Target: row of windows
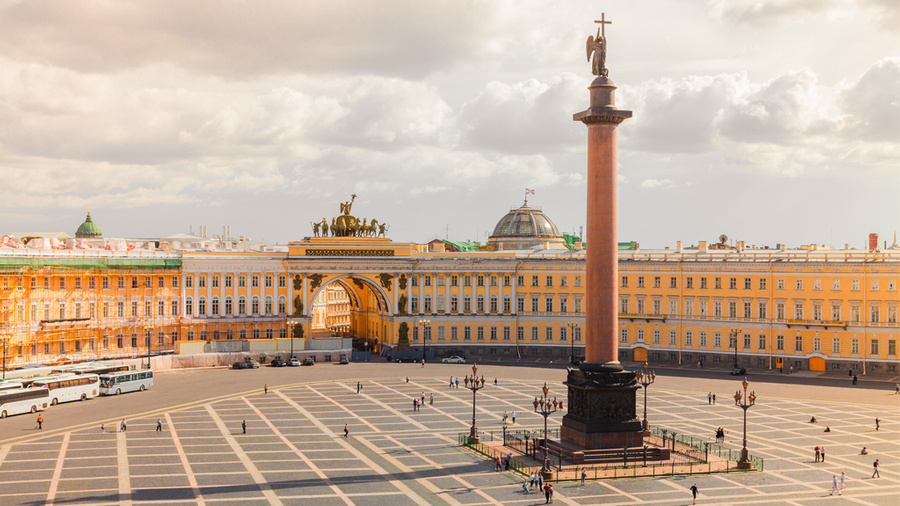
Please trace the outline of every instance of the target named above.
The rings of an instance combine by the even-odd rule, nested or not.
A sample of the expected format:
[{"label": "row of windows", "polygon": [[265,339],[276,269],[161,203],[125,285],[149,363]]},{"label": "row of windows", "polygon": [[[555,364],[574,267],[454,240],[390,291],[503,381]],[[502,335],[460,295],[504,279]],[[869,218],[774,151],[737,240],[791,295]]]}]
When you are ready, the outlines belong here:
[{"label": "row of windows", "polygon": [[[860,339],[855,337],[850,339],[850,354],[860,354]],[[839,354],[841,350],[841,338],[836,336],[831,338],[832,354]],[[812,339],[812,349],[806,351],[822,352],[822,338],[815,335]],[[804,336],[798,335],[794,337],[794,352],[803,352]],[[775,351],[785,351],[785,338],[782,334],[775,337]],[[757,350],[767,350],[767,336],[761,333],[757,338]],[[752,335],[746,332],[742,337],[743,350],[751,350],[752,342]],[[694,331],[684,331],[684,346],[694,346]],[[871,355],[879,355],[879,339],[871,339],[869,351]],[[887,339],[887,355],[896,355],[896,339]],[[708,345],[706,331],[699,331],[697,346],[704,347]],[[714,332],[713,337],[713,348],[722,348],[722,336],[721,332]],[[735,349],[738,342],[737,335],[730,335],[728,339],[726,350]],[[678,345],[676,330],[670,330],[668,334],[668,344],[672,346]],[[661,344],[661,331],[655,328],[652,332],[652,344],[657,345]],[[623,327],[620,331],[620,341],[624,344],[628,344],[629,330]],[[645,330],[639,327],[636,332],[637,343],[645,343]]]},{"label": "row of windows", "polygon": [[[212,316],[225,315],[243,315],[248,314],[247,307],[247,300],[243,295],[237,299],[237,312],[235,314],[233,300],[230,296],[224,299],[224,307],[220,308],[220,299],[214,296],[209,302],[209,308],[207,308],[207,299],[204,297],[199,297],[197,301],[196,314],[194,311],[194,300],[190,297],[185,298],[185,314],[190,315],[206,316],[208,314]],[[273,306],[274,300],[271,296],[266,296],[263,302],[263,311],[260,311],[260,298],[254,295],[250,300],[250,313],[255,315],[262,314],[270,315],[274,314],[274,310]],[[278,314],[286,314],[286,298],[281,296],[278,300]],[[225,310],[220,313],[220,309]]]},{"label": "row of windows", "polygon": [[[75,302],[59,301],[54,303],[45,302],[42,307],[35,303],[30,304],[27,318],[31,321],[37,321],[91,318],[97,318],[97,302]],[[154,306],[153,301],[144,301],[143,304],[133,300],[129,305],[123,300],[116,303],[103,302],[100,307],[101,309],[100,316],[104,318],[121,317],[153,316],[155,311],[155,316],[167,316],[167,302],[159,299]],[[168,316],[179,316],[179,304],[177,300],[168,302],[169,310]],[[12,312],[8,306],[4,306],[2,310],[3,321],[11,321]],[[23,321],[25,317],[24,307],[20,305],[16,310],[17,321]]]},{"label": "row of windows", "polygon": [[[542,311],[546,313],[556,313],[555,297],[547,295],[543,299],[543,309],[541,309],[541,298],[533,295],[530,300],[530,311],[535,314]],[[489,305],[487,313],[500,313],[499,308],[500,299],[495,295],[491,295],[487,301]],[[432,297],[426,293],[422,300],[421,313],[433,313]],[[486,298],[482,295],[477,295],[475,299],[475,313],[484,313]],[[561,296],[558,301],[558,313],[569,313],[569,299]],[[462,297],[463,306],[462,313],[472,313],[472,297],[468,295]],[[516,313],[526,313],[526,299],[523,295],[516,299]],[[451,294],[449,313],[459,313],[459,297]],[[511,314],[511,296],[504,296],[502,300],[502,314]],[[410,312],[414,314],[420,313],[418,296],[413,295],[410,300]],[[445,298],[443,294],[438,294],[436,311],[443,312],[447,310],[445,306]],[[574,313],[582,313],[582,298],[579,296],[574,298],[573,309]]]},{"label": "row of windows", "polygon": [[[512,326],[495,327],[476,326],[475,331],[475,341],[485,341],[485,329],[490,341],[499,341],[502,334],[502,341],[511,341]],[[462,341],[472,341],[472,327],[467,325],[462,327],[452,326],[448,327],[438,324],[436,338],[439,342],[446,339],[447,330],[449,327],[449,341],[459,341],[459,329],[462,328]],[[558,328],[546,326],[543,333],[544,342],[552,342],[556,333],[560,342],[569,342],[569,330],[565,325]],[[413,329],[413,341],[418,343],[420,334],[420,327],[422,327],[422,337],[424,341],[435,339],[432,325],[415,325]],[[529,328],[531,341],[538,341],[541,332],[539,327],[534,326]],[[526,332],[526,327],[519,325],[516,329],[516,340],[521,341],[525,340]],[[581,327],[573,326],[571,334],[576,342],[581,342]]]},{"label": "row of windows", "polygon": [[[753,278],[743,276],[741,284],[744,290],[753,290]],[[738,289],[740,279],[736,277],[728,277],[728,289]],[[880,290],[880,279],[874,278],[870,280],[870,291],[876,292]],[[652,288],[662,288],[662,276],[652,276]],[[678,276],[668,276],[668,288],[678,288]],[[804,278],[795,278],[794,283],[794,289],[802,292],[804,285]],[[685,289],[694,289],[694,276],[685,276]],[[758,290],[767,290],[767,278],[762,277],[757,279]],[[822,280],[816,277],[812,282],[812,290],[817,291],[822,290]],[[835,277],[832,281],[832,291],[841,291],[841,279]],[[896,279],[887,279],[887,291],[892,292],[896,291]],[[722,289],[723,277],[713,277],[714,289]],[[851,291],[860,291],[860,279],[851,279]],[[777,278],[776,283],[776,290],[785,290],[785,278]],[[645,276],[636,276],[637,288],[645,288]],[[699,277],[699,289],[708,289],[707,277]],[[620,287],[629,288],[629,276],[623,274]]]},{"label": "row of windows", "polygon": [[[249,275],[251,287],[258,288],[262,279],[265,288],[269,288],[273,287],[274,279],[274,275],[268,274],[263,276],[257,275]],[[220,288],[220,278],[224,278],[224,288],[232,288],[234,276],[230,275],[218,276],[220,275],[210,275],[210,284],[211,288]],[[197,288],[207,288],[207,275],[197,275]],[[237,284],[239,288],[246,288],[248,275],[237,275]],[[185,288],[194,288],[194,276],[188,274],[185,278]],[[277,280],[279,288],[286,288],[287,284],[287,277],[284,275],[279,275]]]},{"label": "row of windows", "polygon": [[[628,296],[622,296],[620,300],[620,314],[644,314],[679,317],[694,317],[695,301],[690,298],[684,300],[683,313],[679,314],[678,301],[669,299],[667,314],[663,312],[661,299],[653,298],[648,312],[646,301],[643,297],[637,297],[635,303],[635,311],[631,313],[631,304]],[[748,319],[754,318],[765,319],[769,317],[767,301],[757,301],[754,309],[753,301],[729,301],[713,300],[711,317],[743,318]],[[826,321],[825,307],[830,309],[830,321],[842,322],[842,302],[831,302],[830,307],[820,302],[814,302],[809,306],[803,301],[794,301],[792,319],[808,321]],[[870,301],[869,306],[868,322],[881,323],[882,301]],[[785,321],[788,307],[785,302],[776,302],[774,319]],[[851,303],[849,322],[860,322],[861,308],[860,303]],[[886,323],[897,323],[897,304],[888,303]],[[697,304],[697,316],[708,316],[708,301],[701,299]],[[811,314],[806,311],[807,307],[811,307]]]},{"label": "row of windows", "polygon": [[[512,286],[512,275],[508,274],[500,275],[441,275],[414,275],[410,275],[410,283],[412,287],[418,287],[421,281],[422,286],[431,287],[434,277],[436,286],[444,287],[449,276],[449,286],[458,287],[461,279],[463,287],[473,287],[473,280],[477,287],[489,286],[494,287],[501,286],[508,287]],[[539,288],[541,278],[545,279],[543,287],[554,287],[554,279],[558,279],[558,287],[568,287],[568,276],[562,275],[530,275],[530,286]],[[522,287],[526,286],[526,275],[516,275],[516,285]],[[581,287],[581,276],[574,276],[574,287]]]},{"label": "row of windows", "polygon": [[[179,288],[179,277],[175,276],[112,276],[92,277],[70,276],[31,276],[29,283],[30,289],[35,290],[40,287],[46,290],[65,290],[69,289],[80,290],[84,289],[95,290],[99,284],[103,289],[108,290],[114,284],[120,289],[125,289],[129,287],[133,289],[147,289],[155,287],[162,289],[169,287],[175,289]],[[23,287],[23,277],[2,277],[2,289],[9,289],[14,285],[19,288]]]}]

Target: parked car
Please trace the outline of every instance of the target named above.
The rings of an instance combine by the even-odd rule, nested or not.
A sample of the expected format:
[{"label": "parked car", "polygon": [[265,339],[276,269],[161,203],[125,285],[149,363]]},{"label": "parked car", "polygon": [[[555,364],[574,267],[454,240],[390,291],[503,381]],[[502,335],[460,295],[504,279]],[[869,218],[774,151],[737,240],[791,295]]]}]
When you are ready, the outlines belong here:
[{"label": "parked car", "polygon": [[306,357],[308,358],[304,358],[301,365],[306,366],[310,366],[315,365],[315,360],[311,359],[313,358]]},{"label": "parked car", "polygon": [[732,369],[731,374],[732,375],[745,375],[746,373],[746,369],[744,368],[738,368],[736,367]]},{"label": "parked car", "polygon": [[291,357],[288,361],[287,364],[288,366],[293,367],[299,366],[301,365],[299,360],[295,357]]},{"label": "parked car", "polygon": [[452,357],[445,358],[441,361],[444,363],[451,363],[462,364],[466,363],[465,359],[461,357],[457,356],[450,356]]},{"label": "parked car", "polygon": [[274,357],[270,362],[270,367],[283,367],[287,365],[285,361],[282,358],[278,357]]},{"label": "parked car", "polygon": [[249,357],[245,357],[244,362],[247,364],[248,368],[259,368],[260,364],[259,362]]},{"label": "parked car", "polygon": [[340,355],[339,362],[339,364],[348,364],[350,363],[349,358],[345,355]]},{"label": "parked car", "polygon": [[242,361],[238,361],[233,364],[232,368],[235,369],[246,369],[250,367],[246,362]]},{"label": "parked car", "polygon": [[419,362],[418,358],[414,356],[405,356],[396,359],[396,362],[407,363],[412,363]]}]

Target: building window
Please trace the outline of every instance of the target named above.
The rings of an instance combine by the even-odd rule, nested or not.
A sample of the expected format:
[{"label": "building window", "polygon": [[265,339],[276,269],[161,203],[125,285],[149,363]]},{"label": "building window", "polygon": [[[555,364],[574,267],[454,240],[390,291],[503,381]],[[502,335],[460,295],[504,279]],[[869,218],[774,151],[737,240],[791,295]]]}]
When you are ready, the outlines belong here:
[{"label": "building window", "polygon": [[470,341],[471,339],[471,330],[470,326],[465,326],[464,329],[464,340],[466,341]]},{"label": "building window", "polygon": [[691,277],[686,277],[685,282],[685,288],[690,289],[694,288],[693,287],[693,278]]},{"label": "building window", "polygon": [[779,302],[777,303],[776,304],[776,319],[781,320],[785,319],[785,305],[783,302]]},{"label": "building window", "polygon": [[503,313],[508,315],[511,311],[511,300],[510,296],[506,295],[508,296],[504,296],[503,303]]},{"label": "building window", "polygon": [[871,282],[871,291],[877,292],[878,290],[879,292],[879,280],[877,279],[872,279]]},{"label": "building window", "polygon": [[552,342],[553,338],[553,328],[549,326],[545,328],[545,342]]},{"label": "building window", "polygon": [[718,301],[714,301],[714,307],[713,316],[716,317],[721,317],[722,315],[722,302],[717,300]]},{"label": "building window", "polygon": [[517,329],[517,340],[524,340],[524,327],[522,326],[518,326]]},{"label": "building window", "polygon": [[779,334],[776,338],[776,350],[780,351],[784,350],[784,336],[780,335]]},{"label": "building window", "polygon": [[211,284],[212,282],[212,288],[219,288],[219,276],[215,275],[212,277]]},{"label": "building window", "polygon": [[553,277],[549,275],[547,276],[546,277],[546,287],[553,287]]},{"label": "building window", "polygon": [[477,329],[477,340],[479,341],[483,341],[484,339],[484,330],[483,326],[478,326]]},{"label": "building window", "polygon": [[185,302],[185,313],[186,315],[193,316],[193,302],[191,297],[186,297]]},{"label": "building window", "polygon": [[246,286],[246,276],[241,274],[238,278],[238,287],[241,288],[245,288]]},{"label": "building window", "polygon": [[707,346],[707,335],[705,331],[701,331],[699,334],[699,344],[702,348]]},{"label": "building window", "polygon": [[636,314],[644,314],[645,305],[645,301],[644,299],[639,297],[636,301]]},{"label": "building window", "polygon": [[454,326],[450,328],[450,337],[451,341],[457,341],[458,339],[458,328]]},{"label": "building window", "polygon": [[456,295],[452,295],[450,301],[450,310],[453,314],[458,312],[458,296]]},{"label": "building window", "polygon": [[281,288],[286,288],[286,276],[283,275],[279,275],[278,282],[278,287]]},{"label": "building window", "polygon": [[802,351],[802,336],[798,335],[796,336],[795,337],[795,348],[794,346],[795,351]]},{"label": "building window", "polygon": [[431,301],[432,303],[431,296],[427,294],[426,294],[423,299],[423,312],[426,313],[431,313],[432,306]]},{"label": "building window", "polygon": [[231,297],[227,297],[225,300],[225,314],[228,315],[232,315],[233,313],[233,301]]},{"label": "building window", "polygon": [[700,289],[707,289],[707,278],[705,277],[701,277],[700,280]]},{"label": "building window", "polygon": [[490,286],[493,287],[497,287],[498,285],[498,277],[495,275],[491,275],[490,278]]},{"label": "building window", "polygon": [[567,287],[567,277],[565,276],[560,276],[560,287]]},{"label": "building window", "polygon": [[582,300],[580,296],[576,296],[574,302],[574,313],[577,314],[581,314],[582,312]]},{"label": "building window", "polygon": [[[271,275],[265,275],[265,280],[264,278],[265,286],[266,288],[270,288],[273,287],[273,276]],[[270,333],[271,329],[269,329]]]},{"label": "building window", "polygon": [[252,314],[257,315],[260,313],[260,308],[259,299],[257,296],[253,296],[251,300],[251,310]]},{"label": "building window", "polygon": [[419,312],[418,296],[412,296],[410,299],[410,308],[411,313],[416,314]]},{"label": "building window", "polygon": [[670,277],[670,284],[669,288],[677,288],[677,278],[675,277]]},{"label": "building window", "polygon": [[267,315],[272,315],[273,313],[273,298],[270,296],[266,296],[265,300],[264,301],[265,306],[264,307],[266,316]]},{"label": "building window", "polygon": [[736,301],[729,301],[728,304],[728,314],[729,318],[737,318]]},{"label": "building window", "polygon": [[897,353],[896,341],[895,339],[892,339],[888,340],[888,355],[891,356],[895,356]]},{"label": "building window", "polygon": [[795,302],[795,306],[794,319],[797,320],[802,320],[803,318],[803,302]]},{"label": "building window", "polygon": [[498,311],[498,299],[496,295],[491,295],[490,300],[490,312],[496,314]]},{"label": "building window", "polygon": [[872,303],[870,307],[870,323],[880,323],[880,308],[878,303]]},{"label": "building window", "polygon": [[661,301],[658,299],[654,298],[652,302],[652,314],[657,315],[661,314]]},{"label": "building window", "polygon": [[582,286],[581,281],[581,276],[575,276],[574,281],[574,286],[576,287],[580,287]]},{"label": "building window", "polygon": [[511,334],[510,329],[510,327],[506,326],[504,326],[503,331],[503,337],[504,341],[510,341]]},{"label": "building window", "polygon": [[653,332],[653,344],[660,344],[660,332],[658,329],[654,329]]},{"label": "building window", "polygon": [[637,281],[637,287],[640,288],[644,288],[644,277],[642,276],[638,276]]},{"label": "building window", "polygon": [[627,296],[623,296],[621,297],[620,298],[620,313],[624,314],[628,314],[628,298]]},{"label": "building window", "polygon": [[521,287],[525,286],[524,277],[523,275],[518,275],[517,278],[517,284],[520,288]]},{"label": "building window", "polygon": [[476,278],[476,286],[479,287],[483,287],[485,286],[484,281],[484,275],[477,275]]},{"label": "building window", "polygon": [[748,319],[753,317],[752,316],[752,303],[749,301],[745,301],[743,304],[743,310],[744,318]]},{"label": "building window", "polygon": [[659,276],[654,276],[653,283],[653,288],[660,288],[661,286],[661,277]]},{"label": "building window", "polygon": [[766,319],[767,317],[767,302],[763,301],[759,301],[758,304],[758,318],[761,319]]},{"label": "building window", "polygon": [[716,277],[715,279],[714,277],[714,289],[719,290],[722,288],[721,278],[720,277]]},{"label": "building window", "polygon": [[766,290],[767,281],[766,278],[760,278],[759,281],[759,290]]},{"label": "building window", "polygon": [[206,301],[204,297],[200,297],[198,300],[198,313],[201,317],[206,315]]},{"label": "building window", "polygon": [[466,313],[471,313],[471,296],[467,295],[465,296],[464,297],[464,303],[463,312]]},{"label": "building window", "polygon": [[466,287],[471,287],[471,275],[465,275],[463,279],[465,288]]},{"label": "building window", "polygon": [[531,286],[534,287],[538,287],[539,285],[539,277],[535,275],[533,275],[531,281]]},{"label": "building window", "polygon": [[758,340],[758,350],[763,352],[766,348],[766,337],[764,334],[760,334]]},{"label": "building window", "polygon": [[457,287],[458,285],[458,275],[451,275],[450,280],[450,286],[453,287]]},{"label": "building window", "polygon": [[[260,287],[259,286],[259,277],[258,275],[254,275],[252,276],[251,277],[251,287],[256,288]],[[258,330],[255,330],[256,333],[258,333]]]},{"label": "building window", "polygon": [[552,296],[548,296],[546,297],[545,298],[545,309],[546,313],[551,314],[554,312],[554,307],[553,300]]},{"label": "building window", "polygon": [[735,277],[731,277],[730,279],[729,277],[729,289],[736,289],[737,285],[736,279]]},{"label": "building window", "polygon": [[816,291],[821,291],[821,279],[814,279],[813,282],[813,290]]},{"label": "building window", "polygon": [[445,298],[443,294],[439,294],[437,298],[438,305],[437,309],[440,313],[445,311]]},{"label": "building window", "polygon": [[478,295],[476,299],[476,312],[479,313],[484,313],[485,307],[484,300],[484,296],[482,295]]},{"label": "building window", "polygon": [[241,296],[239,299],[238,304],[238,311],[239,315],[245,315],[247,312],[246,301],[245,297]]},{"label": "building window", "polygon": [[855,355],[859,353],[859,339],[855,337],[851,339],[851,354]]},{"label": "building window", "polygon": [[638,328],[637,331],[637,342],[639,343],[643,343],[644,341],[644,331],[642,328]]},{"label": "building window", "polygon": [[803,289],[803,281],[801,278],[797,278],[796,280],[795,278],[795,290],[798,291],[802,291]]},{"label": "building window", "polygon": [[871,342],[870,343],[870,354],[873,356],[877,356],[879,353],[879,342],[878,340],[873,338]]},{"label": "building window", "polygon": [[428,287],[432,286],[432,279],[431,275],[425,275],[423,278],[424,284],[423,282],[424,287]]},{"label": "building window", "polygon": [[622,328],[620,331],[620,342],[624,344],[628,342],[628,333],[627,328]]},{"label": "building window", "polygon": [[692,339],[693,335],[692,331],[686,331],[685,334],[685,346],[692,346]]},{"label": "building window", "polygon": [[532,327],[531,328],[531,340],[534,341],[538,341],[538,327],[534,326]]},{"label": "building window", "polygon": [[675,330],[670,330],[669,337],[669,344],[672,345],[676,345],[677,341],[677,334]]}]

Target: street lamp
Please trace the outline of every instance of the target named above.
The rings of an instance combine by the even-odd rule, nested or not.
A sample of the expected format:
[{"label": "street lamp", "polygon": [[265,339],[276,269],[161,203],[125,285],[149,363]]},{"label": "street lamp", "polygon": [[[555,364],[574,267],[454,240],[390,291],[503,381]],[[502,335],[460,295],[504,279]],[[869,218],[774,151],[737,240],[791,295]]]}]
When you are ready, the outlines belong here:
[{"label": "street lamp", "polygon": [[534,412],[544,417],[544,436],[543,440],[544,452],[543,466],[541,471],[543,475],[550,472],[549,465],[547,424],[548,417],[553,413],[557,411],[557,408],[562,408],[562,404],[555,397],[551,402],[548,395],[549,389],[545,383],[542,389],[543,395],[539,398],[536,397],[533,402]]},{"label": "street lamp", "polygon": [[578,326],[578,322],[567,322],[566,325],[569,329],[571,336],[571,366],[575,366],[574,346],[575,340],[575,330]]},{"label": "street lamp", "polygon": [[649,431],[649,424],[647,416],[647,387],[655,382],[655,372],[651,371],[647,372],[648,365],[646,361],[644,364],[644,371],[639,371],[637,374],[637,379],[639,383],[643,388],[644,394],[644,407],[642,428],[645,432]]},{"label": "street lamp", "polygon": [[421,320],[417,320],[417,325],[422,325],[422,359],[423,363],[425,362],[426,354],[425,341],[426,343],[426,327],[430,326],[431,322],[432,321],[425,319]]},{"label": "street lamp", "polygon": [[471,377],[467,376],[464,379],[465,387],[473,392],[473,403],[472,422],[469,439],[476,442],[479,440],[476,424],[476,392],[484,387],[485,381],[484,377],[477,378],[477,366],[473,365],[472,369],[473,373]]},{"label": "street lamp", "polygon": [[737,338],[741,330],[742,329],[732,329],[731,332],[730,340],[734,340],[732,341],[734,348],[734,369],[738,369],[738,365],[737,350],[738,342]]},{"label": "street lamp", "polygon": [[734,396],[736,406],[743,408],[743,447],[741,451],[741,456],[738,465],[738,469],[751,469],[751,464],[747,447],[747,410],[755,404],[756,397],[755,392],[746,393],[749,383],[746,378],[742,381],[743,393],[738,389]]}]

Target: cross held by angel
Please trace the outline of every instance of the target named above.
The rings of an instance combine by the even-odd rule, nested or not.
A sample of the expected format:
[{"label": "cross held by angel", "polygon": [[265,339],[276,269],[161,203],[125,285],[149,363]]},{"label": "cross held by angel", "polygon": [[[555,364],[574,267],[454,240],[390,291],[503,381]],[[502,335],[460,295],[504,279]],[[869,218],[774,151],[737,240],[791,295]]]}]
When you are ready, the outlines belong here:
[{"label": "cross held by angel", "polygon": [[594,22],[600,24],[598,31],[596,36],[589,36],[586,42],[586,50],[587,60],[592,62],[592,74],[600,76],[608,76],[608,70],[605,66],[606,52],[605,24],[611,24],[611,21],[605,20],[605,13],[602,13],[601,19]]}]

